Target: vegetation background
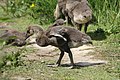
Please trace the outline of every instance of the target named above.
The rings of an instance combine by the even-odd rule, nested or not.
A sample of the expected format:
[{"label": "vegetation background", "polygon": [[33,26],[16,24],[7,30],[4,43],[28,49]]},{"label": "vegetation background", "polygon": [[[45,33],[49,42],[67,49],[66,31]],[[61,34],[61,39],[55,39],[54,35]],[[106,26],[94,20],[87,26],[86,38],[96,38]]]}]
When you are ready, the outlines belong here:
[{"label": "vegetation background", "polygon": [[[58,0],[2,0],[6,3],[3,5],[1,5],[2,9],[6,12],[6,15],[13,17],[22,17],[28,15],[32,18],[38,21],[38,24],[49,24],[54,21],[54,18],[53,13],[55,9],[57,1]],[[92,0],[88,0],[90,6],[93,11],[93,13],[96,18],[98,22],[98,25],[99,27],[104,26],[109,26],[109,29],[106,30],[111,33],[116,33],[120,31],[120,2],[119,0],[98,0],[100,1]]]},{"label": "vegetation background", "polygon": [[[0,80],[8,80],[12,72],[12,75],[16,74],[25,75],[22,73],[28,73],[29,71],[29,76],[33,75],[35,78],[47,80],[49,79],[52,80],[79,80],[80,78],[83,80],[120,80],[120,0],[88,0],[90,6],[93,11],[93,13],[97,20],[97,24],[91,24],[90,26],[87,34],[88,34],[92,37],[94,45],[97,46],[102,46],[96,49],[97,52],[103,56],[101,57],[109,61],[109,64],[97,67],[90,67],[74,70],[67,70],[63,68],[62,68],[53,69],[45,67],[46,63],[37,62],[33,63],[27,63],[27,66],[24,66],[22,61],[20,60],[21,56],[20,54],[23,53],[28,53],[29,51],[33,51],[32,49],[26,48],[19,49],[15,47],[9,47],[4,45],[4,41],[0,41]],[[53,14],[57,3],[57,0],[0,0],[0,23],[6,23],[11,24],[11,27],[21,31],[24,31],[27,26],[31,24],[37,24],[41,25],[45,28],[46,28],[55,21]],[[32,71],[39,68],[46,75],[42,76],[38,76],[42,73],[37,73],[33,74]],[[49,74],[51,74],[50,70],[51,70],[53,75],[51,78]],[[8,67],[9,61],[13,62]],[[4,72],[9,75],[6,76],[3,74]],[[75,75],[77,74],[81,74],[79,76]],[[11,49],[9,51],[8,47],[9,48]],[[53,72],[56,71],[55,73]]]}]

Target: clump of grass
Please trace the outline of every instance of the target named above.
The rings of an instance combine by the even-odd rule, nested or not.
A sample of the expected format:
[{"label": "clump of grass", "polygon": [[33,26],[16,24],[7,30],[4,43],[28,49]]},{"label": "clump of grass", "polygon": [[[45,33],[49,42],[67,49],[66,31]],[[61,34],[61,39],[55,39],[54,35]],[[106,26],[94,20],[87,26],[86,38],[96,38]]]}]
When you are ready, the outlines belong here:
[{"label": "clump of grass", "polygon": [[0,7],[5,11],[3,12],[7,12],[5,13],[10,16],[19,18],[27,15],[31,16],[33,19],[38,20],[40,24],[42,24],[51,23],[54,19],[53,13],[55,8],[56,2],[58,1],[54,0],[31,0],[33,1],[29,0],[19,0],[21,1],[17,0],[6,0],[6,2],[1,3],[6,5],[0,5]]},{"label": "clump of grass", "polygon": [[21,59],[22,55],[23,54],[20,54],[25,52],[25,48],[21,48],[23,49],[19,49],[15,51],[7,51],[9,52],[5,51],[7,52],[2,51],[0,54],[1,54],[0,57],[0,69],[7,67],[15,67],[23,65],[23,60]]},{"label": "clump of grass", "polygon": [[[5,6],[6,5],[2,6],[1,4],[1,6],[6,13],[8,14],[12,14],[14,18],[15,17],[20,17],[28,15],[32,17],[35,21],[39,22],[39,24],[46,24],[50,23],[49,24],[54,21],[54,17],[53,14],[57,1],[58,0],[31,0],[33,1],[29,0],[7,0],[5,4],[7,5]],[[94,0],[88,0],[93,11],[94,16],[97,18],[98,26],[99,27],[105,27],[106,31],[110,33],[119,33],[120,29],[120,8],[119,10],[120,5],[120,1],[118,0],[102,0],[98,1]]]},{"label": "clump of grass", "polygon": [[119,23],[120,25],[119,19],[120,21],[120,8],[119,10],[120,5],[120,1],[118,0],[113,0],[115,1],[111,0],[102,0],[98,1],[94,0],[88,0],[93,11],[95,17],[97,18],[98,22],[98,26],[100,27],[104,26],[102,27],[105,27],[108,32],[113,33],[118,33],[118,31],[120,30],[120,26]]}]

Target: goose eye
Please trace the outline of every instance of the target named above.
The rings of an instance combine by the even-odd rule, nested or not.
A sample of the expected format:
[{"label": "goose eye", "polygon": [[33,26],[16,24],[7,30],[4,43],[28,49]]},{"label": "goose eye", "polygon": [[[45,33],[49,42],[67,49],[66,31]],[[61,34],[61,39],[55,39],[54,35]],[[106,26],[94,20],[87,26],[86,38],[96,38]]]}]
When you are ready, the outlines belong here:
[{"label": "goose eye", "polygon": [[30,33],[28,29],[27,33]]}]

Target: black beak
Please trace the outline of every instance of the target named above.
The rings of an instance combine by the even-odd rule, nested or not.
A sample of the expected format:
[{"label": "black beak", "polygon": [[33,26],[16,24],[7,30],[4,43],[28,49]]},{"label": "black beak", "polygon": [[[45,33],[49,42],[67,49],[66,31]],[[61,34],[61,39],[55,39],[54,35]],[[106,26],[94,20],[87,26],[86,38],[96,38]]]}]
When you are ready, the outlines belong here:
[{"label": "black beak", "polygon": [[32,35],[28,35],[26,32],[25,34],[25,40],[31,36]]}]

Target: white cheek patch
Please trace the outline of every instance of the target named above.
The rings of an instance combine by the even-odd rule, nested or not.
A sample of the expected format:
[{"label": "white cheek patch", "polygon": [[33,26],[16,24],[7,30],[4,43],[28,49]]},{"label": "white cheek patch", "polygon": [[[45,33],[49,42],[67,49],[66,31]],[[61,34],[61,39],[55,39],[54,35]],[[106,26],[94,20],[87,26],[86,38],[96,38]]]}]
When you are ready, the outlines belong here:
[{"label": "white cheek patch", "polygon": [[63,41],[67,41],[67,39],[58,33],[63,29],[58,30],[60,29],[56,30],[54,30],[50,32],[50,35],[53,36],[59,37],[63,39],[65,40]]},{"label": "white cheek patch", "polygon": [[67,41],[67,39],[63,37],[63,36],[58,34],[54,34],[54,36],[59,37],[63,39],[65,40],[63,41]]}]

